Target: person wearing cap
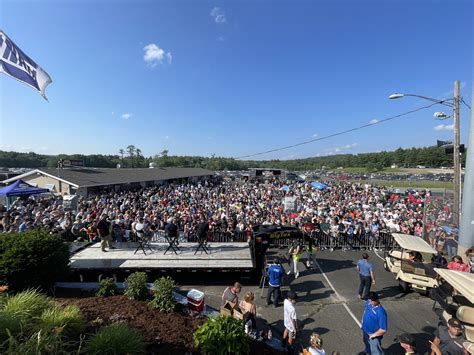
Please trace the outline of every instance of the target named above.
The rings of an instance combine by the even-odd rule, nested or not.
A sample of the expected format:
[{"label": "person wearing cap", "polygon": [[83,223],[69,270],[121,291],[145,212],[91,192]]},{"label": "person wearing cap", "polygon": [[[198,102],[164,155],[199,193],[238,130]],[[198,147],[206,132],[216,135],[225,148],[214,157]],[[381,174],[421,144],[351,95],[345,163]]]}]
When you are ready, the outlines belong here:
[{"label": "person wearing cap", "polygon": [[387,331],[387,314],[383,306],[380,304],[379,297],[376,292],[369,292],[368,298],[365,303],[365,307],[362,320],[362,325],[363,339],[365,346],[365,353],[367,354],[376,355],[383,354],[383,350],[381,344],[384,335]]},{"label": "person wearing cap", "polygon": [[416,353],[416,346],[415,339],[412,334],[406,333],[404,333],[396,337],[400,345],[405,351],[405,355],[417,354]]},{"label": "person wearing cap", "polygon": [[283,267],[281,265],[279,258],[276,258],[273,262],[268,269],[268,280],[269,286],[267,294],[267,300],[266,298],[267,305],[270,305],[272,297],[273,295],[273,303],[275,308],[278,307],[279,301],[281,297],[281,292],[280,288],[282,284],[282,281],[284,273]]},{"label": "person wearing cap", "polygon": [[452,318],[447,321],[447,326],[441,325],[438,328],[435,334],[435,337],[431,345],[432,355],[444,354],[457,355],[464,355],[463,344],[465,340],[462,335],[462,325],[460,321],[456,318]]},{"label": "person wearing cap", "polygon": [[373,265],[368,261],[369,255],[363,252],[362,257],[357,263],[357,269],[359,273],[360,280],[359,293],[359,299],[366,300],[371,288],[371,284],[375,284],[375,278],[373,269]]},{"label": "person wearing cap", "polygon": [[297,320],[296,311],[294,305],[296,302],[297,294],[293,291],[289,291],[286,298],[284,302],[284,327],[285,327],[283,335],[283,341],[287,340],[289,346],[292,347],[294,343],[296,337],[297,327]]}]

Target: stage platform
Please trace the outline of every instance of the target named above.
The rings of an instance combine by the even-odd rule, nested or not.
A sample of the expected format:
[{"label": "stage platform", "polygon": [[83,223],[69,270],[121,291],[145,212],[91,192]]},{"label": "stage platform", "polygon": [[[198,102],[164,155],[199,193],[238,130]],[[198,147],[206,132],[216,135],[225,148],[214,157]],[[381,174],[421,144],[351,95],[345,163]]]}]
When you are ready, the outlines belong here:
[{"label": "stage platform", "polygon": [[252,251],[247,243],[210,243],[210,254],[199,251],[194,255],[198,243],[180,243],[178,254],[169,251],[164,255],[165,250],[169,247],[168,243],[151,243],[152,252],[146,249],[146,256],[140,249],[134,254],[138,243],[113,243],[115,249],[111,249],[106,252],[101,251],[100,243],[95,243],[79,251],[71,256],[70,266],[73,271],[90,270],[133,270],[138,269],[150,271],[230,271],[248,271],[254,269],[255,265],[252,255]]}]

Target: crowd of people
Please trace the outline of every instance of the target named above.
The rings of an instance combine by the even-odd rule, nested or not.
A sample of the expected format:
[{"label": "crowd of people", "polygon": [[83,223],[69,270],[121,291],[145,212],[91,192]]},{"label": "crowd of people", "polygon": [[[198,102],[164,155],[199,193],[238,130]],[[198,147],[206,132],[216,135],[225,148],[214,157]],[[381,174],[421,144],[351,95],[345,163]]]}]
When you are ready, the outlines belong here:
[{"label": "crowd of people", "polygon": [[[208,220],[211,228],[233,232],[238,231],[243,232],[258,224],[300,225],[308,220],[322,224],[327,228],[341,231],[343,225],[345,233],[377,232],[381,230],[388,230],[417,235],[423,234],[423,208],[419,197],[411,194],[403,197],[397,194],[390,193],[387,189],[345,182],[340,182],[323,191],[313,188],[310,184],[297,182],[287,185],[289,189],[282,189],[283,182],[255,182],[239,183],[227,181],[207,181],[201,184],[173,184],[141,189],[137,191],[106,193],[81,199],[76,211],[66,211],[59,200],[17,200],[8,212],[3,213],[1,227],[4,232],[21,232],[35,228],[44,227],[54,230],[70,230],[76,224],[92,224],[99,221],[102,216],[107,216],[108,221],[122,229],[122,238],[138,218],[143,217],[147,224],[162,230],[169,217],[173,217],[180,230],[190,234],[201,215]],[[281,199],[289,196],[296,197],[296,211],[285,211]]]},{"label": "crowd of people", "polygon": [[[80,199],[75,210],[65,208],[61,199],[44,199],[24,198],[16,200],[8,211],[0,211],[0,232],[23,232],[38,228],[43,228],[62,235],[69,241],[89,239],[96,240],[104,233],[114,242],[133,241],[137,233],[136,224],[142,224],[151,234],[164,229],[171,219],[178,232],[188,240],[195,240],[197,227],[202,219],[208,222],[210,232],[225,233],[229,239],[238,236],[240,241],[251,238],[253,226],[261,224],[303,227],[308,224],[330,236],[330,248],[341,246],[336,242],[342,235],[350,242],[367,236],[374,243],[369,246],[375,248],[377,239],[385,232],[400,232],[424,237],[440,251],[447,249],[449,258],[455,257],[457,244],[455,237],[440,228],[452,218],[449,206],[430,196],[429,191],[416,191],[403,195],[382,187],[340,181],[323,190],[315,189],[310,183],[296,182],[285,185],[281,181],[251,182],[239,182],[214,179],[195,184],[171,184],[120,192],[106,192]],[[285,197],[295,198],[295,208],[287,209],[282,202]],[[99,221],[103,221],[99,229]]]},{"label": "crowd of people", "polygon": [[[69,241],[94,240],[105,239],[109,242],[121,242],[135,240],[138,224],[151,234],[163,230],[171,221],[181,235],[189,241],[196,240],[197,227],[203,219],[207,222],[210,232],[224,233],[229,239],[238,236],[240,240],[249,240],[252,235],[252,227],[259,224],[278,225],[287,225],[299,227],[310,224],[330,237],[330,249],[341,245],[336,242],[342,236],[350,242],[365,237],[372,241],[370,247],[375,248],[379,236],[385,232],[399,232],[424,237],[439,251],[447,250],[449,259],[456,256],[457,238],[440,228],[452,218],[449,205],[431,196],[429,191],[413,192],[404,195],[390,191],[386,188],[340,181],[323,190],[313,188],[311,184],[303,182],[295,182],[285,185],[281,181],[249,182],[240,182],[212,179],[201,183],[171,184],[120,192],[106,192],[80,199],[75,210],[65,208],[61,199],[44,199],[24,198],[16,200],[9,210],[0,211],[0,232],[21,232],[41,228],[60,234]],[[287,210],[282,202],[285,197],[295,198],[295,207]]]}]

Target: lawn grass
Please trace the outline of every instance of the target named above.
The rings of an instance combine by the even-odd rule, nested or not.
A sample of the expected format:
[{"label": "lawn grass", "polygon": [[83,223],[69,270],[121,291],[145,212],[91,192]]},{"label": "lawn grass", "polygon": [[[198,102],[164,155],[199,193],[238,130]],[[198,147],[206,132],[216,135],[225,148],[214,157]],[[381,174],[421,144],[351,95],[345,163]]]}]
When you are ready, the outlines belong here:
[{"label": "lawn grass", "polygon": [[453,189],[453,182],[433,181],[393,181],[371,180],[353,180],[354,182],[365,183],[375,185],[379,185],[388,187],[401,188],[407,188],[422,189],[426,188],[431,189],[435,188],[448,189]]},{"label": "lawn grass", "polygon": [[[365,173],[365,174],[369,173],[366,167],[346,167],[348,168],[339,169],[335,169],[335,171],[349,173]],[[405,172],[404,169],[400,168],[391,168],[387,167],[382,170],[377,172],[378,173],[401,173]]]}]

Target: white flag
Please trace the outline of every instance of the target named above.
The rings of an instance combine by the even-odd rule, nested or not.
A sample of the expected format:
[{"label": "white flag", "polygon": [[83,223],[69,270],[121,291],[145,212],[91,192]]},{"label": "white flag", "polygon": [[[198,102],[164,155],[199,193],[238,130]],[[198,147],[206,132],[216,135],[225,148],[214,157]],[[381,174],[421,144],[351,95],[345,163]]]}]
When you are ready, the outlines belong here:
[{"label": "white flag", "polygon": [[30,86],[37,90],[46,100],[45,91],[46,87],[53,81],[48,74],[18,47],[8,37],[4,32],[0,30],[0,72],[1,72]]}]

